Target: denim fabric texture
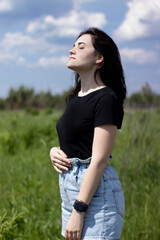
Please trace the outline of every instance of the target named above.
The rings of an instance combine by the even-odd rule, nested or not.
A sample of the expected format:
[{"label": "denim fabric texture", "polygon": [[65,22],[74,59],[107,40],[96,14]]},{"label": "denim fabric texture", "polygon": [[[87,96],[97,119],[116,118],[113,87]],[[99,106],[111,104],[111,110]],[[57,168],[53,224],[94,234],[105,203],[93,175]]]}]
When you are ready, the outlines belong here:
[{"label": "denim fabric texture", "polygon": [[[120,240],[123,224],[123,219],[125,208],[125,204],[124,197],[121,185],[117,173],[113,167],[108,164],[101,179],[97,189],[94,195],[84,216],[84,221],[82,233],[81,240]],[[91,158],[83,160],[78,158],[70,158],[72,166],[68,171],[63,171],[63,173],[59,175],[59,181],[60,193],[62,200],[62,205],[61,203],[62,211],[62,229],[61,233],[63,237],[64,236],[67,223],[71,215],[73,207],[74,202],[76,199],[78,194],[86,171],[90,163]]]}]

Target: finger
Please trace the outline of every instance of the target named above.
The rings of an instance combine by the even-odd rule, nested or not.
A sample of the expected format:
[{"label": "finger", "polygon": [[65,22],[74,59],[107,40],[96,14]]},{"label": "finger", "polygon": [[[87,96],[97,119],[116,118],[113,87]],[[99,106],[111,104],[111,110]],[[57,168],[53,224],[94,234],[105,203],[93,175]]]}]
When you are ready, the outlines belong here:
[{"label": "finger", "polygon": [[60,159],[67,162],[69,162],[71,161],[67,159],[67,157],[62,156],[60,152],[58,151],[56,152],[52,152],[50,155],[51,158],[54,157],[58,159]]},{"label": "finger", "polygon": [[65,232],[65,239],[68,240],[69,239],[68,235],[68,231],[66,229]]},{"label": "finger", "polygon": [[66,158],[65,160],[61,157],[58,155],[53,156],[55,157],[51,157],[52,162],[62,164],[60,165],[71,167],[71,163],[69,163],[69,162]]},{"label": "finger", "polygon": [[63,155],[62,156],[67,158],[67,155],[63,152],[64,151],[59,148],[58,150],[59,154]]},{"label": "finger", "polygon": [[55,170],[59,173],[63,173],[60,169],[55,166],[54,165]]},{"label": "finger", "polygon": [[68,167],[67,168],[71,167],[71,164],[69,164],[58,159],[54,158],[52,159],[51,160],[53,165],[56,164],[58,164],[64,167]]},{"label": "finger", "polygon": [[58,163],[57,163],[52,164],[62,170],[67,171],[70,169]]},{"label": "finger", "polygon": [[66,158],[68,157],[65,157],[60,154],[56,154],[55,157],[65,162],[70,164],[70,160],[68,159]]},{"label": "finger", "polygon": [[81,238],[81,232],[79,230],[77,233],[77,240],[80,240]]},{"label": "finger", "polygon": [[74,236],[72,232],[68,232],[68,238],[69,240],[73,240],[74,238]]},{"label": "finger", "polygon": [[75,240],[77,240],[77,232],[71,232],[70,235],[70,239]]},{"label": "finger", "polygon": [[65,153],[61,150],[60,150],[57,152],[59,153],[55,155],[57,158],[65,162],[70,164],[71,163],[69,159],[68,159],[66,155],[61,154],[61,152]]},{"label": "finger", "polygon": [[66,160],[67,156],[60,148],[61,147],[54,147],[52,148],[51,149],[49,154],[51,159],[51,157],[53,157],[58,156],[63,159],[64,157]]}]

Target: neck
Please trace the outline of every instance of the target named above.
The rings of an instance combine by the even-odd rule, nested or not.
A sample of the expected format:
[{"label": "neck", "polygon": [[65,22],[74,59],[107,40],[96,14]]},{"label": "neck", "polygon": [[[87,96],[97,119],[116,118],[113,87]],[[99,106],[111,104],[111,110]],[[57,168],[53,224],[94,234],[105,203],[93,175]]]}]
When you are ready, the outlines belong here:
[{"label": "neck", "polygon": [[80,92],[82,93],[86,93],[95,89],[96,89],[106,86],[102,81],[100,77],[99,71],[98,73],[97,71],[96,78],[97,83],[95,82],[95,78],[93,70],[92,72],[90,72],[86,71],[88,72],[83,72],[79,73],[81,81],[81,88]]}]

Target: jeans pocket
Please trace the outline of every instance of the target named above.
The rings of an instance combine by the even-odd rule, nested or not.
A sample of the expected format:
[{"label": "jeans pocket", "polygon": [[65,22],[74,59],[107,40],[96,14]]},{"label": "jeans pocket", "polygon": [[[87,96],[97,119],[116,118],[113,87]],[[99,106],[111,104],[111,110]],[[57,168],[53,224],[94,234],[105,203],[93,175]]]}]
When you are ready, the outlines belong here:
[{"label": "jeans pocket", "polygon": [[122,189],[117,189],[119,190],[113,190],[113,193],[114,197],[117,210],[118,214],[123,218],[125,210],[125,202],[124,195]]}]

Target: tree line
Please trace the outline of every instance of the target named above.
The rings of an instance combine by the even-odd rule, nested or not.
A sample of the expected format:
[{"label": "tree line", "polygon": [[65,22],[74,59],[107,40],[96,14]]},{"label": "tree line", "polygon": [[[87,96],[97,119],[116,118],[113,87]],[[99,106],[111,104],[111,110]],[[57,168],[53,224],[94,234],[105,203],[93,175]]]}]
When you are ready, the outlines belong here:
[{"label": "tree line", "polygon": [[132,94],[131,96],[127,97],[125,103],[125,107],[130,108],[160,108],[160,95],[153,91],[148,83],[145,83],[141,88],[141,90],[137,92]]},{"label": "tree line", "polygon": [[70,90],[67,90],[60,94],[57,94],[53,95],[50,90],[49,90],[45,92],[42,91],[36,94],[34,88],[30,88],[23,85],[22,85],[17,88],[18,89],[11,88],[9,89],[8,96],[5,98],[0,98],[0,109],[3,110],[15,110],[30,109],[28,108],[35,109],[43,109],[47,108],[56,109],[62,109],[65,107],[66,103],[66,98]]},{"label": "tree line", "polygon": [[[8,94],[9,95],[5,98],[0,98],[0,109],[3,110],[12,110],[33,109],[43,109],[47,108],[52,109],[64,109],[66,105],[66,98],[69,93],[71,90],[71,88],[62,92],[61,94],[52,94],[50,90],[49,90],[45,92],[42,91],[36,94],[34,88],[30,88],[23,85],[22,85],[17,88],[18,89],[12,88],[10,88]],[[132,94],[128,97],[126,98],[124,106],[127,108],[160,108],[160,95],[156,93],[153,91],[148,83],[145,83],[142,87],[140,91],[137,92]]]}]

